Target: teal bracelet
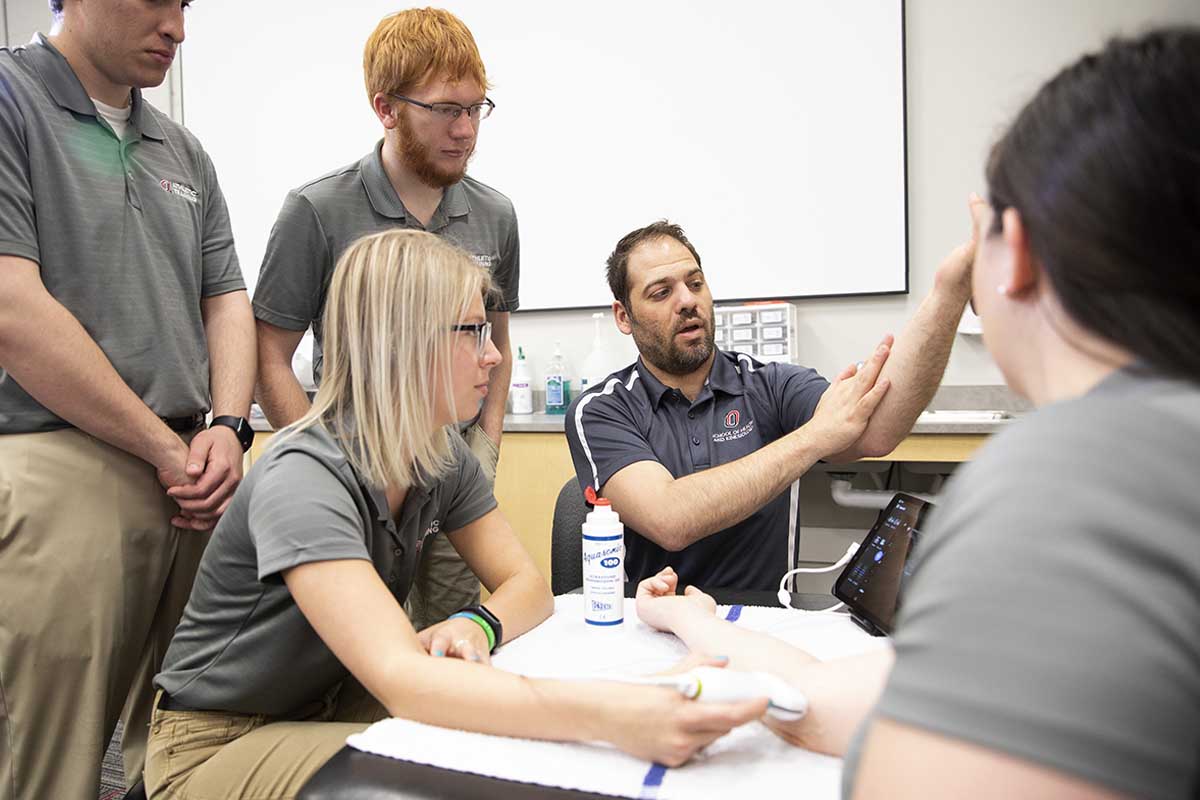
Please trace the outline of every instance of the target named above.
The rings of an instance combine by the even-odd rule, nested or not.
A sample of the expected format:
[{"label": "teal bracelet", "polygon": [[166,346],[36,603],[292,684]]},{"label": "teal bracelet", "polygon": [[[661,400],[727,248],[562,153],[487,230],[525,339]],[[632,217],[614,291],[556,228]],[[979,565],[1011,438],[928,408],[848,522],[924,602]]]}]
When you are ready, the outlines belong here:
[{"label": "teal bracelet", "polygon": [[488,653],[495,649],[495,634],[488,622],[479,615],[469,612],[462,611],[453,614],[447,619],[462,618],[466,618],[472,620],[482,628],[485,633],[488,643]]}]

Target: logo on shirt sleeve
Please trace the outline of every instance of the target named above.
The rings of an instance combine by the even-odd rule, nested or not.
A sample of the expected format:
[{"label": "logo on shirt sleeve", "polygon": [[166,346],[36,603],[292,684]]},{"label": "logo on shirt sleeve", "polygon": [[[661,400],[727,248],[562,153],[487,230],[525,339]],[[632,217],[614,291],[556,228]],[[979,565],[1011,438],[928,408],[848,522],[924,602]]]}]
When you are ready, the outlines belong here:
[{"label": "logo on shirt sleeve", "polygon": [[159,186],[166,192],[175,196],[186,200],[192,203],[199,203],[199,196],[197,191],[189,185],[179,182],[164,179],[159,181]]}]

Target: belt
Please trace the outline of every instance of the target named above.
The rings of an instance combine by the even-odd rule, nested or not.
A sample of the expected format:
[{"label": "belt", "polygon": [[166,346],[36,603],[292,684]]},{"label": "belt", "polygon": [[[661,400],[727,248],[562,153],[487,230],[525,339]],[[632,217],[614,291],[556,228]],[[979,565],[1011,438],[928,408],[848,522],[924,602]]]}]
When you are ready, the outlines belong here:
[{"label": "belt", "polygon": [[202,710],[184,704],[173,698],[164,690],[162,692],[157,704],[158,710],[175,711],[184,711],[189,712]]},{"label": "belt", "polygon": [[173,431],[183,433],[188,433],[203,427],[205,415],[199,413],[193,415],[177,417],[161,417],[162,421]]}]

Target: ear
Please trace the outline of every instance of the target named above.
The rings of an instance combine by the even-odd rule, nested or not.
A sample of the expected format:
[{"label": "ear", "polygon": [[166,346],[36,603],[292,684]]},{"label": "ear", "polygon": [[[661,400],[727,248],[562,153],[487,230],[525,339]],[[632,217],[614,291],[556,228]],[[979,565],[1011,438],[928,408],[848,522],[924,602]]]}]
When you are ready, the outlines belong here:
[{"label": "ear", "polygon": [[616,325],[621,332],[626,335],[631,335],[632,329],[632,324],[630,314],[624,305],[619,301],[614,301],[612,305],[613,316]]},{"label": "ear", "polygon": [[392,130],[399,126],[398,117],[400,110],[397,105],[393,104],[392,100],[387,94],[376,92],[372,99],[372,107],[377,117],[385,129]]},{"label": "ear", "polygon": [[1008,253],[1008,262],[1001,287],[1006,295],[1015,296],[1030,291],[1038,285],[1039,273],[1029,248],[1028,236],[1018,209],[1008,207],[1002,213],[1002,234]]}]

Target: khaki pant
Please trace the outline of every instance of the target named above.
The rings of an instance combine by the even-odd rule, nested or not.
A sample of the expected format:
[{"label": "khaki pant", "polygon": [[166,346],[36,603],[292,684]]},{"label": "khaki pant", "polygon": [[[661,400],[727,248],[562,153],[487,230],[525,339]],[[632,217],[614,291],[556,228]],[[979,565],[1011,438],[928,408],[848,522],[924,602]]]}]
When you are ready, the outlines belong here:
[{"label": "khaki pant", "polygon": [[[41,433],[0,435],[0,800],[93,800],[98,796],[100,760],[123,707],[130,713],[125,734],[128,752],[140,752],[148,729],[135,716],[148,711],[152,688],[149,682],[190,592],[192,578],[208,536],[173,529],[169,521],[176,507],[159,484],[153,467],[80,431],[67,429]],[[140,774],[141,763],[134,755],[131,774]]]},{"label": "khaki pant", "polygon": [[150,800],[291,800],[312,775],[344,746],[347,736],[364,730],[371,722],[388,717],[387,711],[354,680],[349,679],[334,699],[328,699],[322,708],[303,720],[278,720],[265,716],[222,712],[154,710],[144,779]]},{"label": "khaki pant", "polygon": [[[443,620],[451,614],[466,606],[477,604],[480,598],[480,586],[478,578],[462,559],[446,537],[438,534],[426,542],[411,589],[405,604],[405,609],[415,629],[420,630]],[[494,485],[499,449],[477,424],[463,433],[466,441],[478,459],[489,484]]]}]

